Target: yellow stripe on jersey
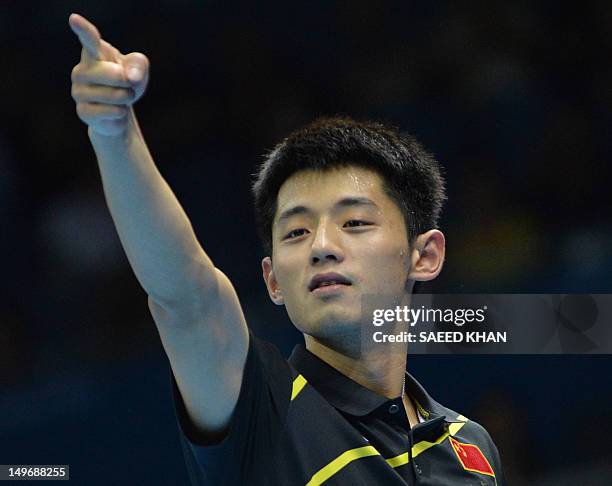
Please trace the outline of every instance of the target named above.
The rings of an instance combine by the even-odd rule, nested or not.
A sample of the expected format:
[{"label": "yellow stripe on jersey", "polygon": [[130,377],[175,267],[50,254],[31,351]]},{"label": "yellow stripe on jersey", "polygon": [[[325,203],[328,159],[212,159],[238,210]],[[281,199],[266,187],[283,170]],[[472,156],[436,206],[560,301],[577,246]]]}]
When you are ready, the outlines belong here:
[{"label": "yellow stripe on jersey", "polygon": [[319,486],[343,468],[353,461],[358,459],[381,454],[372,446],[365,446],[346,451],[314,474],[306,486]]},{"label": "yellow stripe on jersey", "polygon": [[294,379],[292,389],[291,401],[293,401],[302,390],[308,381],[300,374]]},{"label": "yellow stripe on jersey", "polygon": [[[435,445],[439,444],[449,437],[455,434],[464,426],[468,419],[460,414],[456,419],[462,421],[459,423],[451,423],[448,428],[448,431],[440,436],[435,442],[421,441],[413,445],[412,450],[412,457],[414,458]],[[407,464],[409,461],[409,455],[407,452],[386,460],[389,465],[394,468]]]},{"label": "yellow stripe on jersey", "polygon": [[[381,454],[372,446],[365,446],[346,451],[314,474],[306,486],[319,486],[341,470],[350,463],[355,460]],[[454,435],[464,426],[468,419],[460,414],[456,420],[460,420],[460,423],[453,423],[449,425],[448,431],[441,435],[435,442],[421,441],[412,446],[412,458],[416,457],[423,452],[436,445],[441,443],[449,437]],[[409,461],[409,455],[407,452],[392,458],[386,459],[387,463],[394,468],[407,464]],[[306,383],[304,378],[302,377],[303,382],[300,382],[299,389],[296,383],[301,375],[294,380],[294,391],[296,396]]]}]

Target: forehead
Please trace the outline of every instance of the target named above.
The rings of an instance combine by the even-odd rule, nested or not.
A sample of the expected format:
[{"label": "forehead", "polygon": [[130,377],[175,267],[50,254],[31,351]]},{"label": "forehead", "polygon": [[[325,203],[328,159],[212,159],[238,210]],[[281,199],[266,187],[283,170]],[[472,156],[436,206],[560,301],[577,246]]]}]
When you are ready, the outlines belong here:
[{"label": "forehead", "polygon": [[379,173],[374,170],[352,165],[348,165],[321,171],[308,169],[295,173],[285,181],[278,192],[276,208],[272,224],[273,228],[282,222],[286,221],[286,216],[306,210],[311,213],[320,213],[330,210],[338,210],[344,207],[359,205],[363,208],[369,208],[382,216],[393,219],[399,218],[403,219],[403,214],[399,204],[385,191],[385,180]]},{"label": "forehead", "polygon": [[324,171],[309,169],[297,172],[285,181],[278,192],[276,215],[288,208],[295,205],[303,205],[314,207],[331,203],[339,198],[353,196],[367,197],[371,199],[377,204],[392,203],[384,190],[383,179],[378,173],[372,170],[356,166],[349,165],[347,166],[337,167]]}]

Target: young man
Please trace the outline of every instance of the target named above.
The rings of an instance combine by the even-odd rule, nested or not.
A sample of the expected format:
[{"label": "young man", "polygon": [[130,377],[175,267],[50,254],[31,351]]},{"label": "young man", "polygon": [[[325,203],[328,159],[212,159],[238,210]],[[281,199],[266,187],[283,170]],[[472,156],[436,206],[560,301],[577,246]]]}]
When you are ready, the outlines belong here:
[{"label": "young man", "polygon": [[414,141],[378,124],[347,119],[322,119],[289,136],[270,153],[253,184],[260,228],[268,256],[261,261],[264,279],[272,302],[285,306],[293,324],[304,334],[305,345],[298,345],[286,361],[275,347],[255,337],[248,328],[236,292],[225,275],[215,267],[197,241],[187,216],[156,168],[139,130],[132,106],[145,91],[149,63],[142,53],[122,54],[102,39],[93,24],[73,13],[69,23],[83,45],[81,60],[72,73],[72,92],[80,118],[89,126],[88,132],[98,160],[107,202],[132,268],[149,297],[149,305],[172,368],[177,409],[190,475],[195,484],[345,485],[404,484],[502,484],[501,467],[496,448],[484,428],[435,402],[406,370],[407,343],[391,343],[376,347],[364,344],[363,328],[371,322],[366,302],[368,296],[383,296],[389,304],[409,304],[414,282],[434,279],[443,267],[445,239],[436,226],[445,193],[437,162]]}]

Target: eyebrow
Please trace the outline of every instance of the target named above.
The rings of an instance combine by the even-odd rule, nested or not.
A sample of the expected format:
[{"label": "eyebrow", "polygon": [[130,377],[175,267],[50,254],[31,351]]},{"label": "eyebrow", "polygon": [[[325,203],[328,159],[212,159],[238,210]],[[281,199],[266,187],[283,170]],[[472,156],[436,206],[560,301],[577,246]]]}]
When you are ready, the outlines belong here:
[{"label": "eyebrow", "polygon": [[[379,209],[378,205],[370,199],[366,197],[345,197],[334,204],[334,209],[358,206],[366,206]],[[290,208],[282,212],[277,219],[276,224],[279,224],[296,215],[313,213],[311,209],[303,205],[299,205]]]}]

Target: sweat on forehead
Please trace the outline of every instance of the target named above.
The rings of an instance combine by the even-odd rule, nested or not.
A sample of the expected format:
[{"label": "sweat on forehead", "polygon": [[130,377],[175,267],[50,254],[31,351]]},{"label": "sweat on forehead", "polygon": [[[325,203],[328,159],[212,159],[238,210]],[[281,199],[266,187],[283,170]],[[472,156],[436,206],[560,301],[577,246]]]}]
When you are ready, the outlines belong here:
[{"label": "sweat on forehead", "polygon": [[275,224],[295,214],[313,210],[322,205],[332,205],[339,208],[360,206],[380,210],[379,205],[375,202],[383,194],[383,186],[381,178],[376,172],[358,167],[349,165],[342,167],[337,167],[324,171],[309,170],[297,172],[284,182],[277,195],[275,217]]},{"label": "sweat on forehead", "polygon": [[281,207],[280,201],[289,197],[289,194],[294,195],[301,191],[307,191],[315,193],[330,186],[337,186],[342,182],[342,189],[346,191],[350,191],[357,194],[370,190],[375,187],[381,187],[382,180],[378,173],[368,169],[363,168],[353,165],[348,164],[341,166],[335,166],[331,168],[323,170],[308,169],[299,171],[287,178],[279,188],[277,195],[277,210]]}]

